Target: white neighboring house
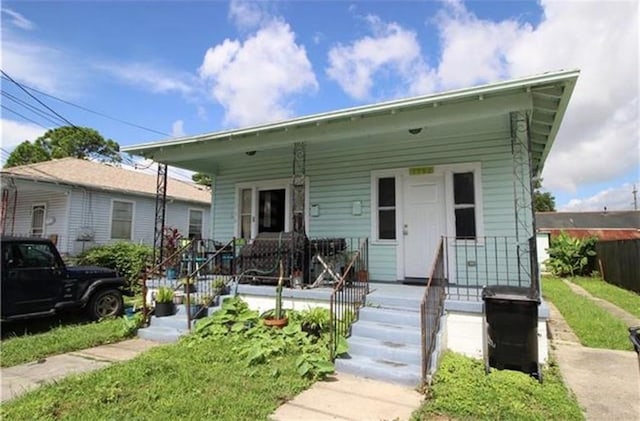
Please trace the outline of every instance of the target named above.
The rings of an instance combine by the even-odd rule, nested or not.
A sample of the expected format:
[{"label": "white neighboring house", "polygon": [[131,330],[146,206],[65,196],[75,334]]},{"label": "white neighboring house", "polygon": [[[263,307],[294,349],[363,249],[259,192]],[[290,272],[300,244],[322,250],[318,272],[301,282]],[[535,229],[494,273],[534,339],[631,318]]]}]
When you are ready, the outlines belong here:
[{"label": "white neighboring house", "polygon": [[[155,221],[156,176],[107,164],[72,158],[66,158],[4,169],[0,173],[2,192],[2,218],[0,226],[1,234],[46,237],[53,238],[61,254],[76,255],[93,246],[120,241],[128,241],[152,245]],[[205,238],[209,236],[211,197],[209,188],[173,179],[167,186],[167,200],[165,225],[177,228],[184,236]]]}]

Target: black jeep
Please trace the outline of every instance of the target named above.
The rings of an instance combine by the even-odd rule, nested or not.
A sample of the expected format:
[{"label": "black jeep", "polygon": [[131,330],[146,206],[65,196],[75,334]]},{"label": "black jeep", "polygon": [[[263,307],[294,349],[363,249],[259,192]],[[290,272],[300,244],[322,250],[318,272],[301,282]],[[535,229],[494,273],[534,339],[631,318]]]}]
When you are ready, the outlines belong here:
[{"label": "black jeep", "polygon": [[125,278],[119,276],[115,270],[98,267],[67,267],[52,242],[46,239],[36,238],[8,237],[2,236],[1,241],[1,320],[14,320],[42,316],[48,316],[67,309],[85,309],[91,319],[122,315],[123,311],[123,293],[128,294]]}]

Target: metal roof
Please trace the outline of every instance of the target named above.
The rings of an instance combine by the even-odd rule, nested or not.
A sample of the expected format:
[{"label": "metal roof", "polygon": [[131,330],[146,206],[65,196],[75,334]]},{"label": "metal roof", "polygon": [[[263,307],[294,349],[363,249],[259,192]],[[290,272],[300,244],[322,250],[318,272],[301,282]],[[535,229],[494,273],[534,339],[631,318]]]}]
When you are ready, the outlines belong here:
[{"label": "metal roof", "polygon": [[[267,147],[282,146],[296,142],[307,142],[322,141],[334,134],[349,130],[363,130],[377,121],[404,129],[415,127],[406,124],[418,121],[428,124],[434,115],[451,124],[453,116],[467,105],[473,104],[474,110],[502,106],[501,111],[529,111],[533,166],[535,174],[539,174],[558,130],[578,76],[579,70],[567,70],[468,88],[398,100],[301,117],[279,122],[257,125],[244,128],[202,134],[124,147],[123,151],[140,155],[162,162],[187,168],[183,158],[182,165],[177,163],[179,154],[191,153],[191,157],[218,156],[235,152],[245,146],[245,151],[255,150],[256,145]],[[444,108],[440,114],[436,114],[437,107]],[[510,103],[500,100],[511,99]],[[198,147],[205,144],[206,148]]]}]

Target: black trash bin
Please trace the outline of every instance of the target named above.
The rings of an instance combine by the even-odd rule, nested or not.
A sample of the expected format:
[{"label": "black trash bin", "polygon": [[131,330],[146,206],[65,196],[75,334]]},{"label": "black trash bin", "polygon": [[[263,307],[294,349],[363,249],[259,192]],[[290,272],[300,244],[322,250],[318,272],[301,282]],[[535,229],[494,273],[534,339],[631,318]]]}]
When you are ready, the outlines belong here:
[{"label": "black trash bin", "polygon": [[483,289],[482,297],[484,302],[485,328],[483,333],[485,366],[487,374],[491,368],[517,370],[531,375],[540,380],[541,375],[538,357],[538,307],[540,302],[538,293],[528,288],[505,286],[488,286]]}]

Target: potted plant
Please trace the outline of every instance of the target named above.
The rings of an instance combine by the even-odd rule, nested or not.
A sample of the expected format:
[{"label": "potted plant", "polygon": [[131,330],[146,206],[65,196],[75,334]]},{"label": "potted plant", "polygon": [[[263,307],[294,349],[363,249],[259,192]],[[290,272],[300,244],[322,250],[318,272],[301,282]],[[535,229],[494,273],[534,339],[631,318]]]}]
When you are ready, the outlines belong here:
[{"label": "potted plant", "polygon": [[166,273],[167,279],[176,279],[181,259],[180,253],[177,252],[180,248],[180,240],[182,236],[177,228],[169,227],[165,227],[163,238],[163,257],[166,269]]},{"label": "potted plant", "polygon": [[223,295],[226,291],[226,284],[223,278],[221,277],[216,277],[212,282],[211,287],[212,285],[212,292],[213,296],[219,296]]},{"label": "potted plant", "polygon": [[194,297],[190,302],[189,307],[189,312],[191,320],[203,318],[207,316],[208,314],[207,306],[208,302],[203,299],[203,297],[198,298]]},{"label": "potted plant", "polygon": [[167,287],[160,287],[156,293],[155,302],[155,313],[156,317],[163,317],[173,315],[175,312],[175,305],[173,301],[174,297],[174,293],[172,289]]},{"label": "potted plant", "polygon": [[180,283],[183,287],[184,293],[186,294],[198,292],[195,284],[193,278],[189,277],[184,277],[180,279]]},{"label": "potted plant", "polygon": [[272,315],[269,315],[264,318],[264,324],[267,326],[282,328],[288,324],[288,318],[284,314],[282,310],[282,301],[283,279],[284,279],[283,272],[283,265],[281,260],[280,263],[280,273],[276,290],[276,297],[275,310]]}]

